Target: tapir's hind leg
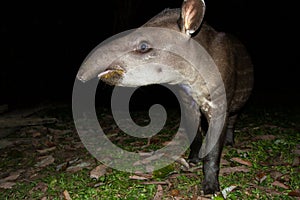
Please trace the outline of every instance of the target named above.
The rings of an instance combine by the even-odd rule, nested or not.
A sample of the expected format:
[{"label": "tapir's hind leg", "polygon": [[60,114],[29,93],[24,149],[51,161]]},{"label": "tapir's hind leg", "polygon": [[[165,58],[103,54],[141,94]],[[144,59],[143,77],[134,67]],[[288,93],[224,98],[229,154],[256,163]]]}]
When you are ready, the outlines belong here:
[{"label": "tapir's hind leg", "polygon": [[200,123],[197,134],[190,146],[190,153],[188,158],[189,162],[197,164],[201,159],[199,157],[199,153],[202,145],[203,139],[208,129],[208,123],[204,115],[201,115],[200,118]]},{"label": "tapir's hind leg", "polygon": [[[197,164],[199,162],[200,162],[199,154],[201,147],[202,141],[202,137],[201,130],[198,130],[197,134],[190,146],[190,152],[188,157],[188,161],[192,163]],[[202,127],[198,128],[201,129],[201,128]]]},{"label": "tapir's hind leg", "polygon": [[228,119],[226,134],[225,145],[228,145],[233,146],[234,144],[234,132],[237,116],[238,118],[238,114],[237,114],[230,116]]}]

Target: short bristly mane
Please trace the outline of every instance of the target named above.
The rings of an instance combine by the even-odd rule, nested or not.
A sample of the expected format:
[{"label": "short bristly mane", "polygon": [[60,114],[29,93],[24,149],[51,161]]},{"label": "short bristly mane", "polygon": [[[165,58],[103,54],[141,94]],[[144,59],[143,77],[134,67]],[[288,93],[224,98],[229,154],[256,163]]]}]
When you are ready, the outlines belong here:
[{"label": "short bristly mane", "polygon": [[153,27],[158,27],[171,28],[173,29],[178,27],[174,27],[174,24],[177,24],[177,20],[179,19],[180,15],[180,9],[178,8],[174,9],[165,9],[157,15],[151,19],[146,23],[142,26]]}]

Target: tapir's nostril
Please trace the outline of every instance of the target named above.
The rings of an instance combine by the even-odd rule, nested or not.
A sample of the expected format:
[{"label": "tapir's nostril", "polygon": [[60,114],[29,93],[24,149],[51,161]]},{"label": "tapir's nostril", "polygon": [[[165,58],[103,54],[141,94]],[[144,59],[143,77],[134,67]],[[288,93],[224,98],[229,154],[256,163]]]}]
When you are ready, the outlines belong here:
[{"label": "tapir's nostril", "polygon": [[77,75],[77,79],[84,83],[87,81],[83,76],[84,75]]}]

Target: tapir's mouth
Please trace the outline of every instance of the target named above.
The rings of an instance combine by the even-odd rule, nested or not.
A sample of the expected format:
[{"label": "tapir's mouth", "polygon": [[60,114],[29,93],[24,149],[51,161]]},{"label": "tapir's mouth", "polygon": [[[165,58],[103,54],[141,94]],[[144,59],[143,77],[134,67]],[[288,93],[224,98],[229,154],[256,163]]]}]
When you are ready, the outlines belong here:
[{"label": "tapir's mouth", "polygon": [[123,75],[125,72],[124,68],[120,67],[122,66],[116,65],[114,65],[107,68],[107,69],[99,74],[98,73],[98,78],[104,81],[109,83],[113,83],[120,79]]}]

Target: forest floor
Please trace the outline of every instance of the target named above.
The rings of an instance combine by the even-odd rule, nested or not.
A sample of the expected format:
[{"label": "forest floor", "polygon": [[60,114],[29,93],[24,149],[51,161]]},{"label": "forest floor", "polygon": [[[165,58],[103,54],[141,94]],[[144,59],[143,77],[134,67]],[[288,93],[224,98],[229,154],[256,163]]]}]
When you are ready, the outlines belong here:
[{"label": "forest floor", "polygon": [[[0,138],[0,199],[113,199],[207,199],[211,197],[201,195],[202,165],[196,165],[189,169],[183,168],[188,152],[182,155],[183,159],[151,173],[130,173],[117,170],[104,165],[92,156],[82,143],[74,125],[71,106],[62,104],[58,105],[53,104],[33,114],[28,117],[56,119],[53,123],[16,127],[10,134],[4,135]],[[222,154],[220,177],[220,185],[223,195],[227,199],[300,199],[300,107],[288,108],[281,106],[272,106],[268,107],[250,104],[246,108],[239,119],[236,130],[236,144],[232,147],[226,146]],[[125,134],[115,125],[111,114],[106,108],[99,108],[97,111],[101,127],[113,143],[129,151],[138,152],[145,151],[150,152],[165,146],[177,131],[179,122],[179,113],[172,110],[168,112],[168,120],[163,130],[156,136],[152,137],[149,145],[147,139],[135,139]],[[147,112],[134,111],[132,117],[138,125],[148,123]],[[222,199],[221,194],[214,199]]]}]

